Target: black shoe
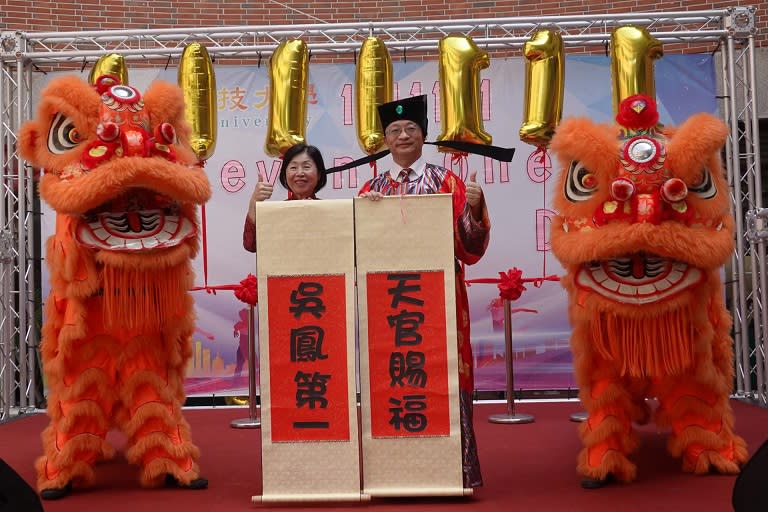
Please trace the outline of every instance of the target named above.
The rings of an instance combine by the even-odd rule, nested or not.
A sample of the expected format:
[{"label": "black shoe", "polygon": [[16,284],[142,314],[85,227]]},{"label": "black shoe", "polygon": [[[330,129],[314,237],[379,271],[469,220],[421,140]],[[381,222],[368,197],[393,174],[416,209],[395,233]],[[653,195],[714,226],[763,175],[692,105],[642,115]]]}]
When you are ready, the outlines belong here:
[{"label": "black shoe", "polygon": [[66,484],[63,488],[51,488],[45,489],[40,492],[40,497],[45,500],[57,500],[66,497],[70,493],[72,489],[71,482]]},{"label": "black shoe", "polygon": [[608,473],[605,479],[597,479],[586,477],[581,480],[581,487],[585,489],[598,489],[603,487],[613,482],[614,479],[612,473]]},{"label": "black shoe", "polygon": [[187,484],[182,484],[171,474],[166,474],[165,479],[165,485],[168,487],[176,487],[184,489],[200,490],[208,488],[208,480],[204,478],[200,477],[193,480]]}]

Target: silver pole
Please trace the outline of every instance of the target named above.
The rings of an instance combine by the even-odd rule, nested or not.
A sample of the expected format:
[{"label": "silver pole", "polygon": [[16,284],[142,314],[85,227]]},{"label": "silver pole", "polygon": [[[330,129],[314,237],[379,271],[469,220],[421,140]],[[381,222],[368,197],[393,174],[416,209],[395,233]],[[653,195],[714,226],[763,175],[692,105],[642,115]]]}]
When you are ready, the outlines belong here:
[{"label": "silver pole", "polygon": [[740,168],[740,140],[738,122],[739,118],[738,105],[736,100],[735,45],[733,36],[729,36],[726,40],[727,46],[727,57],[729,65],[728,74],[729,90],[724,92],[729,97],[725,100],[730,103],[730,132],[733,139],[730,145],[731,154],[730,159],[733,165],[733,202],[736,234],[737,270],[738,294],[734,299],[738,301],[737,306],[740,316],[734,319],[734,333],[740,340],[741,353],[735,355],[737,363],[737,372],[742,373],[743,377],[741,390],[749,395],[753,391],[750,368],[749,313],[747,298],[745,262],[746,253],[743,221],[744,217],[743,206],[742,178]]},{"label": "silver pole", "polygon": [[249,399],[248,398],[249,410],[249,417],[247,418],[233,420],[229,425],[233,428],[238,428],[242,429],[251,428],[260,428],[261,422],[257,405],[256,376],[256,360],[258,356],[256,346],[257,331],[254,308],[252,304],[249,308],[248,321],[249,342],[248,365]]},{"label": "silver pole", "polygon": [[492,423],[513,424],[521,424],[534,422],[534,416],[527,414],[515,413],[513,356],[512,337],[511,302],[505,298],[504,300],[505,351],[506,373],[506,390],[507,412],[503,414],[496,414],[489,416],[488,420]]}]

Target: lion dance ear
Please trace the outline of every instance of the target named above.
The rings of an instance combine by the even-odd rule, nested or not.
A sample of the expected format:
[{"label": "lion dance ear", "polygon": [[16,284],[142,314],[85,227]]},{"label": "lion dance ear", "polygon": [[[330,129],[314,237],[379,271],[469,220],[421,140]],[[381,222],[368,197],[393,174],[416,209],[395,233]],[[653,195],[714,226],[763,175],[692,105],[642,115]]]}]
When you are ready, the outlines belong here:
[{"label": "lion dance ear", "polygon": [[[64,76],[51,81],[40,94],[40,102],[35,118],[27,122],[21,127],[19,139],[19,149],[21,156],[37,167],[60,171],[68,165],[79,161],[83,142],[95,136],[95,128],[98,123],[100,99],[99,94],[88,84],[75,76]],[[53,134],[57,140],[65,135],[70,136],[75,134],[78,140],[69,140],[67,147],[58,147],[55,151],[51,149],[57,144],[49,139]],[[62,132],[66,127],[69,131]]]},{"label": "lion dance ear", "polygon": [[39,142],[39,134],[37,122],[33,121],[29,121],[22,125],[19,133],[18,144],[18,149],[22,157],[27,160],[33,160],[35,154],[35,150]]},{"label": "lion dance ear", "polygon": [[[176,149],[178,153],[182,148],[188,148],[191,134],[191,129],[185,118],[185,107],[183,94],[177,85],[162,81],[155,81],[146,91],[144,95],[144,101],[150,113],[150,121],[152,126],[159,126],[163,123],[168,123],[175,127],[177,137],[180,142]],[[184,160],[193,162],[194,156],[189,149],[189,156],[184,152]]]}]

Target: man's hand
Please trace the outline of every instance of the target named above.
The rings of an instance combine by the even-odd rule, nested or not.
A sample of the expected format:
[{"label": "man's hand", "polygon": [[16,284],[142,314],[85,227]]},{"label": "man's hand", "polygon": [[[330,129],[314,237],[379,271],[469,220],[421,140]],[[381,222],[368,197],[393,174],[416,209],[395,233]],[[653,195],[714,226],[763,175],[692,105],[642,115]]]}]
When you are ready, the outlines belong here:
[{"label": "man's hand", "polygon": [[470,174],[469,181],[466,185],[466,200],[471,210],[474,220],[481,220],[483,211],[483,191],[479,184],[476,182],[477,171],[474,171]]},{"label": "man's hand", "polygon": [[364,198],[366,198],[373,201],[377,201],[384,197],[384,196],[381,192],[375,191],[369,191],[363,193],[359,195],[359,197]]}]

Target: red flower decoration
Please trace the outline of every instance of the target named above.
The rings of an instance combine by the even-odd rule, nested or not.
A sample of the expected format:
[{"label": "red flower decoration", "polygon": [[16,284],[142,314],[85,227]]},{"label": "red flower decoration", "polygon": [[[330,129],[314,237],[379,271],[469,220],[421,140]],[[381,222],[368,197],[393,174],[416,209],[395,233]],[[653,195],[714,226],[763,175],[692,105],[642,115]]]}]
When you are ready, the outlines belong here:
[{"label": "red flower decoration", "polygon": [[240,281],[240,285],[235,289],[234,293],[236,297],[243,302],[253,306],[258,303],[257,280],[255,276],[249,273],[246,279]]},{"label": "red flower decoration", "polygon": [[498,286],[501,298],[512,301],[517,300],[522,294],[522,292],[527,290],[523,283],[522,275],[522,271],[515,267],[505,272],[499,272],[500,280]]},{"label": "red flower decoration", "polygon": [[622,126],[626,128],[635,130],[651,128],[658,123],[659,115],[656,103],[652,98],[641,94],[637,94],[628,97],[621,101],[618,114],[616,116],[616,121]]}]

